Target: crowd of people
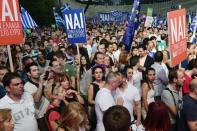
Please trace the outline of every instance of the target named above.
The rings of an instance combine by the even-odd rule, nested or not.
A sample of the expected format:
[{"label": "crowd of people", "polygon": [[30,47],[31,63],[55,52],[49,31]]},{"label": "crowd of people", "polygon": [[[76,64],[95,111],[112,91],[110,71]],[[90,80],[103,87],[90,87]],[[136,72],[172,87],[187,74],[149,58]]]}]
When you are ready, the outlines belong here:
[{"label": "crowd of people", "polygon": [[68,44],[67,39],[67,35],[63,30],[48,27],[38,28],[27,33],[23,44],[19,45],[12,45],[11,48],[14,72],[10,71],[9,66],[8,53],[4,46],[0,46],[0,130],[5,131],[95,131],[145,131],[197,131],[197,43],[193,44],[189,42],[192,36],[192,32],[188,30],[187,39],[187,49],[188,57],[181,63],[173,68],[170,63],[170,57],[167,28],[166,26],[162,25],[147,28],[141,25],[134,37],[130,52],[126,51],[125,46],[122,40],[125,30],[125,25],[105,24],[95,25],[87,23],[87,43]]}]

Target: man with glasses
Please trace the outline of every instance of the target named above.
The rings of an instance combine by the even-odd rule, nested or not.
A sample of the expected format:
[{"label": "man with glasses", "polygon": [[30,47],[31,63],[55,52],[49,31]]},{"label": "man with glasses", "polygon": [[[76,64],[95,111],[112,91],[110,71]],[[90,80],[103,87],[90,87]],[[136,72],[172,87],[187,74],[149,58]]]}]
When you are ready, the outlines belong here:
[{"label": "man with glasses", "polygon": [[8,74],[7,72],[3,78],[3,83],[6,88],[7,94],[1,99],[0,100],[0,109],[6,108],[11,109],[13,121],[14,121],[14,131],[38,131],[37,122],[35,116],[35,110],[34,101],[32,95],[28,93],[24,92],[24,88],[23,83],[21,78],[18,74],[9,72]]}]

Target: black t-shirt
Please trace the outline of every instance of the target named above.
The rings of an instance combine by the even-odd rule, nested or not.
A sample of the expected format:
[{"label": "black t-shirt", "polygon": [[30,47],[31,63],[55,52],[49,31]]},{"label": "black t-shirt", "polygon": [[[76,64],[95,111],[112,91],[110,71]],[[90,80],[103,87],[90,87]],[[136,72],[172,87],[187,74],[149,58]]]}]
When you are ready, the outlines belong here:
[{"label": "black t-shirt", "polygon": [[178,131],[190,131],[188,126],[187,123],[189,121],[197,121],[197,100],[194,99],[188,95],[184,97],[183,100],[183,106],[181,112],[181,114],[178,126]]}]

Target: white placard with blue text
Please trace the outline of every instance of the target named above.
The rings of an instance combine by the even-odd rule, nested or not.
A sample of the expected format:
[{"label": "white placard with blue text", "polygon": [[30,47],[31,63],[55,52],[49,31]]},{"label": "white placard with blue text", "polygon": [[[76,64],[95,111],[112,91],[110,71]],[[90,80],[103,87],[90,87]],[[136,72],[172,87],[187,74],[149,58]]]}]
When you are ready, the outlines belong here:
[{"label": "white placard with blue text", "polygon": [[86,41],[86,25],[85,21],[84,10],[82,9],[74,9],[72,10],[67,10],[63,12],[62,12],[65,22],[68,38],[68,42],[72,44],[79,43],[85,43]]}]

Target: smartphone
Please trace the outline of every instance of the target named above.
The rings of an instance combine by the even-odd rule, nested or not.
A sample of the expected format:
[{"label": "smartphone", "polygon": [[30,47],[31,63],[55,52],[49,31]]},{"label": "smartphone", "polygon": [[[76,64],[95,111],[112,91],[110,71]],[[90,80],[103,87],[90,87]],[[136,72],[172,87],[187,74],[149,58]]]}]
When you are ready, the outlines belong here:
[{"label": "smartphone", "polygon": [[47,80],[49,76],[49,71],[46,71],[44,76],[43,80]]}]

